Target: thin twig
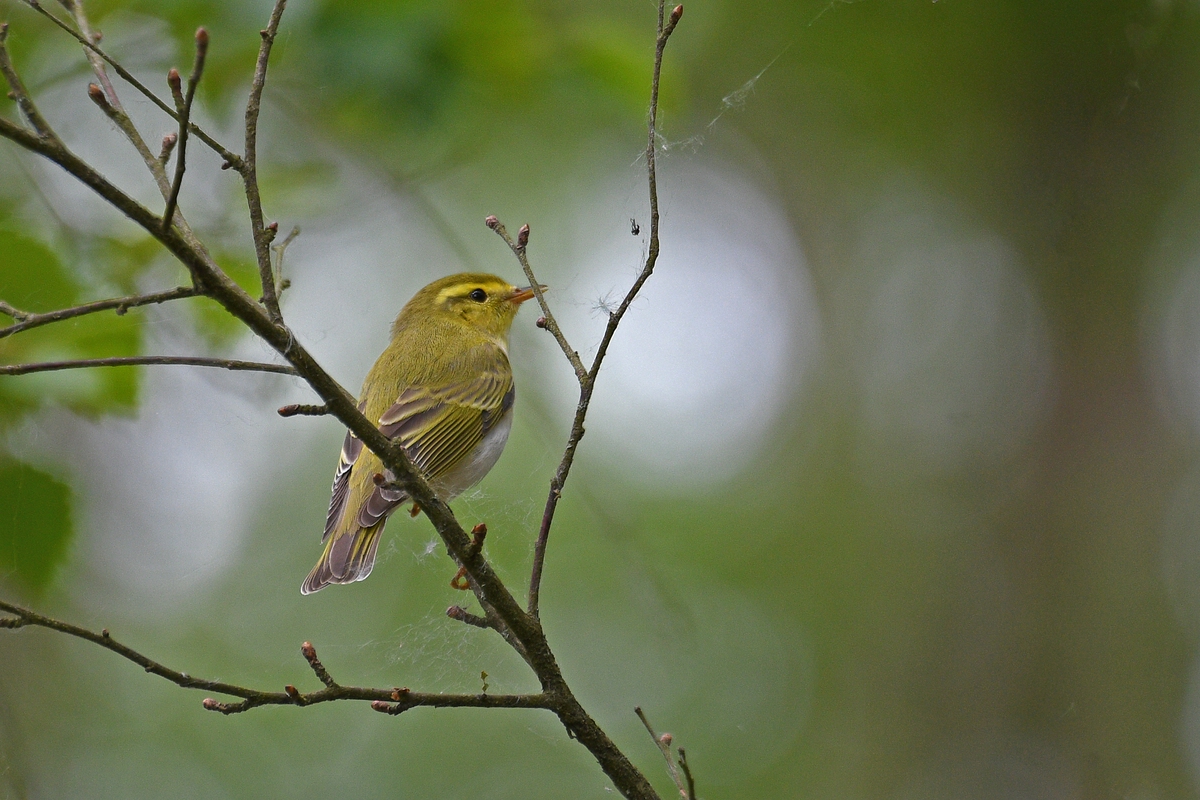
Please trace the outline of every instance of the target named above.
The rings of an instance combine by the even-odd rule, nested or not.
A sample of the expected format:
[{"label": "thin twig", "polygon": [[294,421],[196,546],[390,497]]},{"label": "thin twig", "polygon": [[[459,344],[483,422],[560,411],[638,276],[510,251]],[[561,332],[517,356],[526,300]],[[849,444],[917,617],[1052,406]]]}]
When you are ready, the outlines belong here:
[{"label": "thin twig", "polygon": [[279,296],[291,285],[290,279],[283,278],[283,268],[286,249],[301,234],[300,226],[294,226],[282,242],[272,245],[271,250],[275,255],[274,278]]},{"label": "thin twig", "polygon": [[265,228],[260,193],[257,178],[257,128],[270,54],[287,0],[276,0],[267,27],[260,32],[262,39],[245,114],[245,142],[242,175],[250,215],[252,231],[262,290],[262,302],[272,320],[279,323],[282,319],[272,268],[269,248],[273,234]]},{"label": "thin twig", "polygon": [[[105,61],[91,49],[85,48],[85,54],[99,83],[89,85],[89,95],[131,143],[149,170],[164,200],[170,195],[170,185],[164,167],[150,149],[124,108],[108,75]],[[66,0],[62,3],[71,13],[84,41],[95,41],[96,37],[92,31],[81,0]]]},{"label": "thin twig", "polygon": [[26,312],[18,309],[0,299],[0,312],[12,318],[18,322],[23,322],[34,315],[30,312]]},{"label": "thin twig", "polygon": [[[88,40],[62,20],[48,11],[35,0],[23,0],[28,6],[49,19],[57,26],[77,40],[81,45],[102,59],[115,70],[120,77],[136,89],[165,113],[179,122],[178,113],[93,42]],[[193,122],[189,122],[189,130],[216,153],[222,157],[229,166],[239,170],[241,166],[241,157],[231,151],[208,134]]]},{"label": "thin twig", "polygon": [[670,750],[672,739],[671,735],[666,733],[660,735],[656,734],[641,707],[635,707],[634,711],[641,721],[665,759],[668,772],[679,791],[682,800],[695,800],[689,793],[680,775],[679,770],[675,763]]},{"label": "thin twig", "polygon": [[686,752],[683,747],[678,747],[678,763],[684,775],[686,783],[688,800],[697,800],[694,778],[687,760]]},{"label": "thin twig", "polygon": [[526,253],[529,229],[527,225],[521,228],[525,235],[514,242],[503,225],[495,215],[486,217],[485,224],[499,235],[504,240],[518,260],[528,280],[544,316],[544,327],[552,334],[571,365],[581,386],[586,380],[587,372],[578,353],[571,347],[557,322],[546,301],[544,294],[544,288],[537,279],[528,261]]},{"label": "thin twig", "polygon": [[51,312],[39,313],[20,312],[0,300],[0,310],[19,322],[0,329],[0,339],[34,328],[60,321],[98,312],[114,309],[118,315],[122,315],[131,308],[197,296],[200,292],[190,287],[180,287],[156,293],[101,300]]},{"label": "thin twig", "polygon": [[492,627],[487,619],[469,612],[457,605],[452,605],[446,610],[446,615],[450,618],[478,628],[487,629]]},{"label": "thin twig", "polygon": [[11,61],[7,48],[8,23],[0,23],[0,72],[4,77],[10,89],[10,97],[16,101],[22,113],[39,137],[58,141],[57,136],[36,106],[15,69]]},{"label": "thin twig", "polygon": [[[193,68],[188,80],[187,91],[181,102],[176,103],[179,116],[178,142],[176,149],[176,167],[174,177],[163,215],[163,227],[171,226],[186,166],[186,148],[188,140],[190,115],[196,89],[202,74],[208,47],[209,37],[207,30],[201,26],[195,33],[195,54]],[[172,71],[178,81],[178,72]],[[160,159],[163,164],[165,169],[165,159]]]},{"label": "thin twig", "polygon": [[290,375],[298,375],[294,367],[287,365],[203,357],[179,356],[132,356],[29,363],[13,365],[0,365],[0,375],[16,376],[44,372],[86,368],[155,365],[179,365],[221,368],[234,371],[251,371]]},{"label": "thin twig", "polygon": [[280,407],[277,411],[280,417],[305,416],[321,416],[330,414],[330,410],[326,404],[313,405],[297,404],[291,404]]},{"label": "thin twig", "polygon": [[301,651],[317,678],[328,688],[335,688],[339,686],[330,675],[318,657],[315,648],[310,642],[307,641],[302,644]]},{"label": "thin twig", "polygon": [[676,5],[669,17],[665,17],[665,2],[660,0],[658,12],[658,28],[647,126],[648,130],[647,158],[648,188],[651,210],[651,225],[649,246],[644,267],[616,311],[611,313],[604,333],[590,369],[581,380],[580,398],[562,459],[552,480],[534,550],[528,598],[528,612],[536,619],[539,615],[539,595],[548,539],[555,511],[572,464],[577,447],[585,432],[584,424],[600,369],[613,336],[623,316],[654,269],[659,252],[659,214],[655,162],[657,114],[662,60],[667,42],[683,14],[683,5]]}]

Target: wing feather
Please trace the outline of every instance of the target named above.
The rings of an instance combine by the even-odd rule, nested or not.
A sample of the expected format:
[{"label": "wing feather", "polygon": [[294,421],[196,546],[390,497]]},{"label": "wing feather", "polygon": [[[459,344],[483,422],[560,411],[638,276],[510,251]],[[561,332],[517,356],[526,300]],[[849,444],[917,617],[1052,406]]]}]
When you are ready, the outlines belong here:
[{"label": "wing feather", "polygon": [[[382,434],[401,443],[417,467],[436,488],[461,463],[468,460],[483,438],[511,410],[515,393],[506,355],[499,348],[489,347],[476,350],[472,380],[452,385],[419,385],[404,387],[378,418]],[[404,491],[385,485],[370,486],[371,475],[358,473],[383,470],[377,458],[364,450],[361,440],[347,432],[335,475],[323,541],[327,543],[322,557],[301,588],[306,595],[332,583],[345,583],[365,579],[372,569],[384,523],[393,510],[408,499]],[[395,478],[387,470],[382,471],[389,482]],[[366,401],[358,407],[366,414]]]}]

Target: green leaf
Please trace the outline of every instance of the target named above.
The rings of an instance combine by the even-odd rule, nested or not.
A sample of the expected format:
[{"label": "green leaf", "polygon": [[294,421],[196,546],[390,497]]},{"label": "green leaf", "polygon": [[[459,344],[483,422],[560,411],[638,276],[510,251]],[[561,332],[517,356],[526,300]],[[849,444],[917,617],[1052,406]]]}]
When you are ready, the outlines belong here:
[{"label": "green leaf", "polygon": [[22,463],[9,461],[0,463],[0,572],[7,576],[13,575],[30,589],[40,591],[49,585],[65,556],[72,531],[69,487],[50,476]]}]

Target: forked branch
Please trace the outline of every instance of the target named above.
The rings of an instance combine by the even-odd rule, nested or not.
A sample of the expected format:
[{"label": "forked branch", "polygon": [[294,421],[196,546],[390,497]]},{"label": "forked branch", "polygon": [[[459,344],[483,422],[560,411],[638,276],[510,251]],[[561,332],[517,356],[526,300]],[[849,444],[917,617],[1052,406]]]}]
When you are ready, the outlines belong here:
[{"label": "forked branch", "polygon": [[446,708],[519,708],[550,709],[549,698],[543,694],[452,694],[417,692],[404,688],[372,688],[343,686],[335,682],[317,656],[315,648],[307,641],[300,650],[315,674],[325,688],[305,694],[289,683],[281,692],[266,691],[229,683],[199,678],[166,666],[116,640],[107,629],[97,632],[41,615],[29,609],[0,600],[0,610],[10,616],[0,618],[0,628],[15,629],[30,626],[46,628],[96,644],[140,666],[147,672],[163,678],[183,688],[194,689],[240,698],[242,702],[226,703],[210,698],[204,698],[203,708],[229,715],[265,705],[287,705],[306,706],[339,700],[369,701],[375,709],[394,714],[417,707]]},{"label": "forked branch", "polygon": [[[223,272],[178,214],[170,226],[69,150],[40,117],[8,61],[0,29],[0,65],[33,131],[0,117],[0,135],[55,162],[156,238],[190,271],[196,292],[212,298],[288,361],[288,366],[235,362],[238,368],[209,359],[153,356],[87,360],[87,366],[145,363],[189,363],[295,374],[304,379],[323,402],[303,410],[333,415],[379,457],[398,485],[423,510],[462,569],[487,617],[447,612],[469,624],[483,623],[500,633],[534,670],[543,691],[533,695],[423,695],[402,690],[368,690],[341,686],[317,670],[315,652],[304,654],[326,688],[306,695],[290,685],[280,694],[196,679],[163,667],[108,637],[34,614],[5,602],[0,609],[14,615],[0,620],[1,627],[40,625],[99,644],[185,687],[204,688],[242,699],[236,703],[205,702],[206,707],[229,714],[266,704],[304,705],[338,699],[371,700],[375,709],[394,714],[419,705],[546,708],[554,712],[569,733],[592,753],[619,792],[630,798],[658,798],[646,779],[591,718],[572,693],[547,642],[538,617],[538,592],[552,514],[574,457],[600,365],[619,320],[651,272],[658,252],[658,219],[654,154],[661,59],[668,38],[683,11],[680,5],[666,18],[663,3],[659,3],[658,34],[652,85],[647,158],[652,211],[651,244],[646,264],[620,308],[612,314],[593,365],[581,377],[580,402],[564,456],[553,481],[535,551],[528,612],[522,609],[473,540],[413,465],[403,446],[386,438],[357,408],[354,398],[318,364],[282,321],[269,248],[278,226],[264,224],[257,177],[257,125],[270,54],[286,1],[276,0],[262,40],[246,111],[246,154],[237,167],[243,178],[262,285],[262,301],[256,302]],[[125,115],[104,72],[105,59],[92,46],[87,49],[100,83],[91,95],[116,121]],[[171,144],[165,141],[161,156],[151,155],[132,126],[125,133],[142,155],[169,205],[173,191],[164,174]],[[78,0],[69,0],[83,39],[92,39]],[[8,369],[30,371],[86,365],[82,362],[60,362],[55,365],[16,365]],[[184,116],[187,99],[176,113],[182,118],[178,146],[192,126]],[[522,260],[529,233],[524,227],[513,250]]]},{"label": "forked branch", "polygon": [[157,304],[173,300],[198,296],[198,292],[192,287],[179,287],[174,289],[156,293],[101,300],[51,312],[39,313],[23,312],[0,300],[0,312],[12,317],[16,322],[0,329],[0,339],[34,328],[68,319],[108,310],[115,310],[118,315],[123,315],[128,309],[151,304]]},{"label": "forked branch", "polygon": [[[180,75],[176,69],[169,70],[168,80],[178,112],[179,126],[177,137],[175,173],[163,215],[163,228],[169,228],[172,222],[186,166],[186,149],[190,132],[189,125],[196,88],[202,75],[208,47],[209,37],[207,31],[203,27],[198,29],[195,35],[195,54],[193,68],[188,80],[186,94],[182,93]],[[165,168],[166,158],[159,157]],[[169,150],[164,143],[164,154]]]},{"label": "forked branch", "polygon": [[[645,153],[647,165],[649,199],[651,211],[650,240],[644,267],[616,310],[610,313],[607,324],[590,369],[580,375],[582,367],[559,333],[555,335],[580,379],[580,396],[564,453],[551,483],[535,546],[528,597],[528,608],[531,616],[538,617],[540,588],[549,535],[557,505],[570,471],[578,445],[585,432],[584,425],[598,375],[612,339],[622,318],[654,270],[660,249],[659,234],[659,209],[656,171],[657,121],[662,59],[668,40],[683,15],[683,5],[678,5],[666,16],[664,2],[659,2],[658,27],[648,118],[648,139]],[[510,244],[530,279],[536,282],[526,260],[524,246],[517,248]],[[552,318],[544,298],[538,293],[538,299],[544,310],[548,329]]]}]

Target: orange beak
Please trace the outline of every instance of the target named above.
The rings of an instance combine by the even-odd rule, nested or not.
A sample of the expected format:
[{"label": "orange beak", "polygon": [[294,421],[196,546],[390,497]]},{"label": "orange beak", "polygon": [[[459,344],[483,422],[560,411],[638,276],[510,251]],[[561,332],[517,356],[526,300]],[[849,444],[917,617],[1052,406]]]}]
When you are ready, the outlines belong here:
[{"label": "orange beak", "polygon": [[[518,305],[534,297],[534,291],[532,286],[528,287],[515,289],[509,299],[514,305]],[[549,287],[545,285],[538,285],[542,292],[547,291]]]}]

